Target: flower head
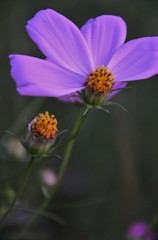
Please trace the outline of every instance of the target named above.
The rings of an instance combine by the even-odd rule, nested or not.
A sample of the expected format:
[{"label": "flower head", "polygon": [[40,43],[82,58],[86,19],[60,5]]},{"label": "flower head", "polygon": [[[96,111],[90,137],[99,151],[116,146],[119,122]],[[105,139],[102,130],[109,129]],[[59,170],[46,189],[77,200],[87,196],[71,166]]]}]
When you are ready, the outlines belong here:
[{"label": "flower head", "polygon": [[28,128],[29,131],[26,138],[26,146],[30,153],[35,155],[38,154],[38,155],[45,154],[47,153],[54,143],[56,139],[56,137],[58,133],[57,125],[57,121],[54,115],[49,115],[48,111],[46,111],[45,114],[41,113],[37,116],[29,123]]},{"label": "flower head", "polygon": [[58,131],[57,126],[57,121],[54,115],[49,115],[48,111],[46,111],[45,114],[41,113],[32,120],[30,124],[29,122],[29,128],[33,136],[33,138],[35,138],[42,141],[53,139],[56,135]]},{"label": "flower head", "polygon": [[137,80],[149,78],[153,75],[158,73],[158,37],[147,37],[141,38],[124,43],[126,36],[126,24],[119,16],[104,15],[90,20],[79,30],[75,24],[60,14],[52,10],[49,9],[38,12],[33,19],[29,20],[26,28],[30,36],[46,57],[44,60],[33,57],[21,55],[10,55],[12,68],[11,73],[16,82],[18,92],[22,95],[56,97],[70,101],[78,98],[82,101],[93,106],[100,104],[110,98],[121,88],[126,86],[127,81]]}]

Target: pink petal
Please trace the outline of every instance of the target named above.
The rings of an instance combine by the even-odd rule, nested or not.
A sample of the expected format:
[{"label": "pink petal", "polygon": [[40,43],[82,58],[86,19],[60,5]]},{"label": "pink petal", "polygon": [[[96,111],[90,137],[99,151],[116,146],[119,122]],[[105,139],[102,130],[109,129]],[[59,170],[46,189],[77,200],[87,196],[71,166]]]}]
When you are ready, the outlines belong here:
[{"label": "pink petal", "polygon": [[37,96],[49,96],[54,97],[61,96],[75,92],[84,88],[84,82],[86,81],[84,77],[76,73],[70,71],[54,64],[46,60],[42,60],[37,58],[27,56],[19,55],[11,55],[11,67],[12,65],[11,74],[16,82],[18,92],[22,95]]},{"label": "pink petal", "polygon": [[93,58],[94,66],[98,66],[99,68],[103,63],[106,67],[107,66],[109,61],[116,50],[119,47],[124,43],[126,36],[126,25],[125,23],[120,17],[108,15],[104,15],[106,16],[102,16],[95,18],[97,19],[91,19],[82,27],[81,31],[86,40],[91,52]]},{"label": "pink petal", "polygon": [[43,53],[54,63],[77,73],[81,74],[90,72],[93,69],[92,62],[87,45],[79,29],[69,20],[65,17],[58,13],[50,9],[46,9],[48,10],[43,10],[38,12],[33,19],[31,19],[26,27],[27,31],[32,39],[38,46]]},{"label": "pink petal", "polygon": [[77,93],[73,93],[71,94],[59,97],[58,98],[59,100],[64,102],[79,103],[83,103],[81,99],[79,98]]},{"label": "pink petal", "polygon": [[108,98],[108,100],[112,98],[121,91],[121,89],[125,88],[127,85],[127,83],[125,82],[116,82],[114,85],[114,86],[111,93],[110,94]]},{"label": "pink petal", "polygon": [[142,38],[134,40],[128,42],[123,46],[119,48],[112,58],[108,66],[109,67],[111,72],[115,75],[117,81],[123,81],[138,80],[148,78],[152,76],[153,75],[158,73],[158,37],[148,37],[146,38]]}]

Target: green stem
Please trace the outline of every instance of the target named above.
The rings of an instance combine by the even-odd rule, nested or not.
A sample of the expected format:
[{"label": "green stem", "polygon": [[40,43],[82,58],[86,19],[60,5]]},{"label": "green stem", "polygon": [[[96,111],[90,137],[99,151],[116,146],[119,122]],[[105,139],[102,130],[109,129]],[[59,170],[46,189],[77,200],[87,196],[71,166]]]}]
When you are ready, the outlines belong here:
[{"label": "green stem", "polygon": [[57,183],[56,184],[53,188],[50,196],[43,202],[38,210],[31,220],[26,226],[22,232],[16,239],[17,240],[19,239],[26,234],[38,217],[45,209],[47,207],[57,191],[62,179],[69,161],[72,151],[75,141],[75,139],[79,132],[83,124],[86,117],[86,115],[83,115],[83,110],[81,107],[78,116],[76,122],[72,131],[72,133],[70,139],[68,140],[66,148],[65,153],[61,166],[59,170]]},{"label": "green stem", "polygon": [[21,196],[23,192],[28,179],[28,177],[30,173],[31,169],[34,159],[34,157],[32,157],[26,170],[26,172],[24,178],[24,179],[18,192],[13,201],[9,207],[0,220],[0,224],[4,222],[8,215],[11,211],[15,204],[18,198],[20,198],[20,196]]},{"label": "green stem", "polygon": [[[20,167],[22,168],[18,170],[12,173],[12,174],[1,179],[0,180],[0,185],[8,181],[12,178],[18,176],[24,172],[25,172],[25,171],[27,167],[27,165],[26,165],[22,167]],[[34,162],[34,165],[31,167],[37,167],[38,164],[39,166],[39,163],[45,161],[45,158],[41,158],[40,160]]]}]

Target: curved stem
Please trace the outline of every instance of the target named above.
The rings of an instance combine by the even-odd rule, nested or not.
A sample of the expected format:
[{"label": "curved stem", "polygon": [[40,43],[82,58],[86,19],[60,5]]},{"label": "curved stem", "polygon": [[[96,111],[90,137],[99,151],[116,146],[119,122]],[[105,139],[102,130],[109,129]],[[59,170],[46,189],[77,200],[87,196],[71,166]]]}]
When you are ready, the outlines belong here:
[{"label": "curved stem", "polygon": [[11,211],[15,204],[18,198],[20,198],[20,196],[21,196],[23,192],[28,179],[28,177],[30,173],[31,169],[34,159],[34,157],[32,157],[26,170],[26,172],[24,178],[24,179],[18,192],[13,201],[9,207],[0,220],[0,224],[4,222],[8,215]]},{"label": "curved stem", "polygon": [[75,141],[75,139],[79,132],[83,124],[86,117],[86,115],[83,115],[83,109],[81,108],[78,115],[71,135],[67,143],[67,144],[64,157],[60,168],[59,170],[57,182],[55,186],[53,188],[50,197],[44,201],[41,205],[39,209],[36,213],[32,218],[31,220],[26,226],[22,232],[16,239],[17,240],[24,236],[31,227],[41,213],[42,212],[43,212],[50,202],[54,196],[57,191],[62,179],[69,161],[72,151]]},{"label": "curved stem", "polygon": [[[25,164],[26,165],[20,168],[22,169],[17,170],[10,175],[5,177],[1,179],[0,180],[0,185],[8,181],[12,178],[22,174],[27,169],[27,165]],[[43,158],[39,160],[34,162],[34,165],[31,167],[37,167],[37,165],[41,162],[45,160],[45,157],[43,160]]]}]

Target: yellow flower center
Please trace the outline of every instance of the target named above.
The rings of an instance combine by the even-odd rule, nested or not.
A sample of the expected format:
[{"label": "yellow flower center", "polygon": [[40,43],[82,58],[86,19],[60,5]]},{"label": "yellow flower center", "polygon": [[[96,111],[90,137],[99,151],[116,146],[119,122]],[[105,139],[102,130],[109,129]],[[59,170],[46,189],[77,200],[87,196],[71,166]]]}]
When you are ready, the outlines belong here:
[{"label": "yellow flower center", "polygon": [[99,68],[97,67],[95,71],[90,72],[88,78],[87,85],[90,90],[96,93],[100,93],[105,94],[109,92],[112,88],[114,84],[114,79],[115,81],[114,75],[102,64],[103,65]]},{"label": "yellow flower center", "polygon": [[48,139],[46,140],[53,139],[55,137],[58,132],[57,125],[57,121],[53,114],[50,116],[48,111],[46,111],[45,114],[41,113],[33,119],[33,120],[30,124],[30,129],[34,137]]}]

